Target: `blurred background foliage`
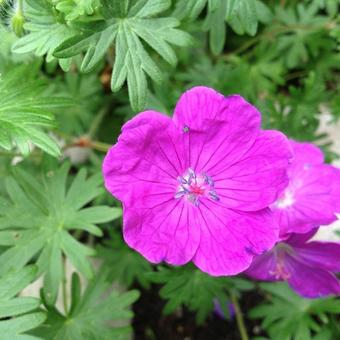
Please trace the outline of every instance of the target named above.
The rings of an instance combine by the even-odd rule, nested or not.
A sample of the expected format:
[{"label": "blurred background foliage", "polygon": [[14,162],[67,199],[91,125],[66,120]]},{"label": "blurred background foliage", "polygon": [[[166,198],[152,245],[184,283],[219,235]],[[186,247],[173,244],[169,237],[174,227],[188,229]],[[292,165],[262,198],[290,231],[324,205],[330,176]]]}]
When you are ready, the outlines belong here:
[{"label": "blurred background foliage", "polygon": [[[121,210],[118,202],[104,192],[100,175],[102,159],[109,145],[115,143],[122,124],[143,109],[154,109],[170,115],[179,96],[184,90],[196,85],[210,86],[226,95],[239,93],[262,111],[264,128],[281,130],[293,139],[313,141],[324,148],[329,162],[339,157],[331,149],[327,136],[319,131],[320,117],[327,115],[327,124],[335,124],[340,117],[340,27],[339,0],[19,0],[0,0],[0,286],[14,285],[11,289],[0,291],[0,339],[124,339],[129,337],[130,327],[111,322],[115,319],[132,319],[130,307],[139,295],[134,291],[119,294],[116,287],[110,294],[106,292],[113,281],[119,284],[119,290],[138,289],[147,296],[153,291],[166,301],[164,314],[177,315],[187,310],[196,315],[196,322],[203,327],[211,327],[215,302],[219,300],[225,319],[225,331],[237,327],[226,307],[229,297],[238,298],[244,306],[250,334],[257,335],[257,339],[340,339],[337,315],[340,311],[339,300],[329,299],[310,302],[293,295],[285,285],[262,285],[258,287],[243,278],[211,278],[189,265],[181,268],[154,267],[126,246],[121,237]],[[20,290],[39,277],[43,278],[40,298],[13,298]],[[144,328],[138,327],[138,308],[134,306],[139,338],[157,339],[157,327],[146,324]],[[89,282],[85,291],[77,273],[70,278],[65,268],[68,261]],[[56,307],[58,296],[63,302],[63,308]],[[71,281],[71,297],[67,293]]]}]

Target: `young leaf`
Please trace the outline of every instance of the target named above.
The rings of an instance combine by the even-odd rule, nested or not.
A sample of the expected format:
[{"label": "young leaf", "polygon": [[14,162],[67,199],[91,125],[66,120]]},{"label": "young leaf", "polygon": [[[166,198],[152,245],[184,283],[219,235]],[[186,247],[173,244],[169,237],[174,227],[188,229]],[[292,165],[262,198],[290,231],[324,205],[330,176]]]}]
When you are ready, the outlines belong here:
[{"label": "young leaf", "polygon": [[87,179],[85,170],[80,171],[73,181],[70,187],[66,185],[69,168],[65,163],[60,169],[43,176],[41,183],[26,172],[20,169],[15,170],[16,180],[9,178],[7,182],[7,190],[11,200],[7,202],[8,209],[0,211],[0,228],[6,231],[16,232],[16,236],[13,240],[9,238],[8,243],[9,248],[0,255],[0,274],[6,272],[12,268],[21,268],[36,255],[40,273],[45,273],[44,280],[44,296],[46,301],[52,305],[56,299],[59,284],[62,278],[62,254],[66,255],[77,269],[88,278],[93,276],[92,268],[86,257],[94,254],[94,250],[79,242],[70,234],[71,230],[87,231],[99,237],[103,234],[96,224],[107,222],[119,217],[122,211],[118,208],[101,207],[99,206],[82,208],[102,192],[101,177],[95,176]]},{"label": "young leaf", "polygon": [[25,16],[28,21],[24,26],[25,30],[29,32],[29,33],[21,38],[13,44],[12,51],[16,53],[26,53],[33,52],[37,56],[46,56],[47,63],[53,60],[53,53],[56,47],[76,32],[61,21],[63,21],[59,14],[55,10],[53,6],[48,1],[40,0],[26,0],[28,8],[25,12]]},{"label": "young leaf", "polygon": [[[120,294],[114,290],[108,293],[109,284],[106,280],[106,274],[102,271],[90,282],[83,295],[84,296],[80,296],[80,282],[77,274],[73,274],[71,291],[72,293],[71,309],[65,316],[61,314],[54,308],[48,308],[47,322],[34,333],[48,339],[61,340],[94,339],[102,340],[111,339],[126,339],[131,330],[130,326],[122,326],[116,321],[129,320],[134,315],[130,310],[130,305],[138,299],[139,293],[135,290]],[[112,325],[113,320],[116,324]]]},{"label": "young leaf", "polygon": [[95,11],[95,9],[99,7],[101,1],[97,0],[55,0],[56,5],[56,9],[64,14],[67,21],[72,21],[82,16],[87,15],[92,15]]}]

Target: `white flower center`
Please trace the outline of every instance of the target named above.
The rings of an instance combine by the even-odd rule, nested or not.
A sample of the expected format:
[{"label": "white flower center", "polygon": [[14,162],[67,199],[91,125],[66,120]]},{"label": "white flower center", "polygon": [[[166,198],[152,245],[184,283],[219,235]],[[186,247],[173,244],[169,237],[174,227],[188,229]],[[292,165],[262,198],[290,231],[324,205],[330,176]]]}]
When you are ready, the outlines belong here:
[{"label": "white flower center", "polygon": [[185,198],[196,206],[198,206],[200,198],[206,197],[215,201],[219,201],[219,197],[218,197],[214,188],[214,183],[211,177],[205,174],[196,174],[193,169],[189,168],[183,176],[178,177],[179,186],[178,187],[174,198]]},{"label": "white flower center", "polygon": [[286,189],[282,196],[274,203],[274,206],[277,208],[283,209],[292,206],[295,202],[295,200],[292,191],[288,189]]}]

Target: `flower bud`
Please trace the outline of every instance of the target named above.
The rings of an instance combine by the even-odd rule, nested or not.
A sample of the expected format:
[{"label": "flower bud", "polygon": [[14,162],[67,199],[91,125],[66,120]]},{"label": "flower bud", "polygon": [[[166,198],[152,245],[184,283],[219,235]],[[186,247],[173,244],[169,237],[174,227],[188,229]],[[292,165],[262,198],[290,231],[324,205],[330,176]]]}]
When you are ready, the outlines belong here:
[{"label": "flower bud", "polygon": [[24,28],[23,28],[25,20],[23,15],[19,12],[16,12],[11,19],[11,25],[12,29],[17,36],[20,37],[22,36],[24,32]]}]

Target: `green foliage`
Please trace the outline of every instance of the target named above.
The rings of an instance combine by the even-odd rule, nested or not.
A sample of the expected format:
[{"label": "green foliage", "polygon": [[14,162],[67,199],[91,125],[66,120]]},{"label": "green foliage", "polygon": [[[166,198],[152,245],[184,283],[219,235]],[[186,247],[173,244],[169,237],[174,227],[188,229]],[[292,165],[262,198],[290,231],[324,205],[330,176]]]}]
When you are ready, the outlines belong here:
[{"label": "green foliage", "polygon": [[136,112],[146,105],[147,89],[146,75],[150,76],[154,81],[162,81],[161,71],[145,49],[141,39],[152,48],[164,59],[172,65],[176,64],[177,58],[170,44],[181,46],[187,45],[190,41],[188,34],[176,28],[180,23],[174,18],[152,18],[167,9],[170,5],[170,1],[158,0],[153,2],[147,1],[142,1],[128,8],[121,13],[117,8],[108,2],[104,2],[105,20],[90,22],[81,26],[80,33],[63,42],[53,53],[57,58],[67,58],[80,54],[83,50],[87,50],[80,68],[84,72],[88,72],[101,60],[113,42],[115,42],[115,61],[113,67],[111,82],[112,91],[118,91],[127,79],[131,105]]},{"label": "green foliage", "polygon": [[[50,128],[55,126],[53,111],[64,108],[71,103],[67,98],[53,96],[49,96],[44,93],[44,82],[36,79],[30,76],[28,67],[24,66],[11,70],[0,78],[0,147],[10,150],[15,146],[26,156],[30,151],[30,142],[50,154],[56,156],[61,153],[55,141],[40,129],[43,127]],[[25,74],[27,78],[23,82],[22,75]]]},{"label": "green foliage", "polygon": [[322,49],[332,44],[332,40],[325,35],[325,31],[331,27],[331,23],[328,17],[320,15],[318,15],[318,9],[315,3],[308,5],[300,4],[294,8],[282,9],[281,7],[277,7],[276,16],[280,24],[284,24],[284,26],[280,25],[277,28],[280,39],[278,40],[277,47],[278,53],[284,53],[284,59],[288,68],[293,68],[298,66],[302,63],[308,62],[310,57],[317,57]]},{"label": "green foliage", "polygon": [[[41,0],[25,0],[29,8],[25,13],[28,20],[24,27],[29,33],[12,45],[12,50],[17,53],[26,53],[33,52],[37,56],[42,56],[46,55],[46,61],[53,61],[53,53],[56,47],[73,34],[75,32],[71,28],[62,22],[62,18],[47,1]],[[66,59],[59,64],[66,70],[70,68],[71,59]]]},{"label": "green foliage", "polygon": [[77,19],[82,16],[87,15],[92,15],[99,6],[100,4],[99,0],[54,0],[53,3],[55,3],[55,8],[59,11],[65,15],[65,20],[70,21]]},{"label": "green foliage", "polygon": [[[284,283],[264,283],[259,286],[266,292],[271,295],[270,302],[258,306],[252,309],[249,313],[250,318],[263,318],[262,327],[269,332],[270,339],[296,339],[307,340],[312,339],[312,334],[322,332],[322,324],[326,325],[330,320],[330,314],[338,315],[340,311],[340,300],[330,298],[326,299],[304,299],[297,295]],[[325,336],[325,333],[320,333],[324,335],[319,339],[330,339],[333,337]]]},{"label": "green foliage", "polygon": [[253,286],[250,282],[240,279],[231,280],[225,277],[213,277],[204,273],[190,265],[176,268],[171,268],[159,267],[158,271],[148,275],[152,282],[165,285],[160,290],[160,296],[168,301],[163,310],[164,314],[170,314],[183,304],[190,310],[197,312],[196,317],[198,323],[202,323],[214,309],[214,299],[219,299],[221,306],[225,305],[228,298],[228,291],[236,291],[236,295],[239,291],[251,289]]},{"label": "green foliage", "polygon": [[121,284],[130,287],[136,280],[143,288],[149,288],[150,286],[148,278],[148,273],[152,272],[152,265],[144,259],[141,255],[127,247],[122,241],[120,237],[115,232],[111,231],[110,234],[111,239],[105,242],[104,245],[98,248],[98,254],[104,261],[104,265],[107,269],[109,273],[109,278],[112,280],[117,281]]},{"label": "green foliage", "polygon": [[122,325],[121,321],[130,319],[134,314],[129,310],[131,304],[138,299],[139,294],[136,290],[127,292],[120,294],[115,290],[109,289],[109,284],[106,280],[106,276],[105,272],[100,272],[95,279],[90,282],[83,294],[81,292],[81,285],[79,276],[74,273],[72,277],[71,290],[71,305],[66,315],[62,315],[56,308],[47,306],[47,318],[46,323],[39,328],[35,333],[38,335],[47,339],[60,340],[93,339],[99,340],[112,339],[126,339],[131,331],[131,327]]},{"label": "green foliage", "polygon": [[[37,338],[22,334],[39,326],[46,318],[45,314],[39,311],[34,311],[39,308],[40,302],[38,299],[29,297],[14,297],[18,293],[35,279],[37,274],[37,268],[34,266],[28,266],[18,271],[13,271],[8,273],[0,278],[0,329],[1,339],[6,340],[16,339],[20,340],[29,339],[39,339]],[[1,320],[2,319],[11,317],[11,319]]]},{"label": "green foliage", "polygon": [[304,81],[302,85],[298,87],[290,86],[289,89],[290,95],[289,99],[285,96],[279,96],[276,105],[272,101],[270,109],[270,113],[266,122],[268,128],[274,128],[289,134],[292,137],[299,140],[307,140],[314,139],[318,136],[313,136],[313,132],[317,130],[319,123],[319,116],[318,118],[320,100],[326,100],[327,96],[324,85],[316,75],[312,72]]},{"label": "green foliage", "polygon": [[213,54],[218,55],[221,53],[224,47],[226,39],[226,22],[231,26],[234,31],[241,35],[248,34],[252,36],[256,34],[258,27],[258,21],[268,23],[272,17],[271,11],[264,2],[257,0],[187,0],[179,0],[176,4],[174,15],[181,19],[188,18],[190,21],[196,19],[207,3],[207,15],[203,27],[207,31],[209,32],[209,40],[210,48]]},{"label": "green foliage", "polygon": [[69,166],[65,163],[60,169],[42,176],[40,183],[28,173],[19,168],[15,170],[15,178],[8,178],[6,182],[7,191],[10,199],[1,198],[0,205],[0,223],[1,229],[0,245],[10,247],[0,255],[0,275],[14,268],[21,268],[35,256],[40,273],[44,272],[44,295],[47,302],[53,305],[57,299],[58,288],[63,276],[62,267],[62,254],[68,257],[74,266],[87,278],[91,278],[93,274],[91,266],[86,257],[94,254],[94,250],[82,244],[71,235],[70,230],[85,231],[97,236],[102,236],[102,231],[95,224],[107,222],[119,217],[121,213],[121,209],[104,206],[84,207],[103,191],[101,177],[96,176],[86,179],[86,173],[84,169],[79,172],[69,188],[66,184]]},{"label": "green foliage", "polygon": [[[180,94],[186,89],[196,85],[210,86],[226,95],[238,93],[260,109],[264,129],[280,129],[291,138],[316,142],[325,149],[327,160],[338,158],[327,133],[320,133],[319,122],[339,123],[340,111],[340,49],[339,0],[102,0],[32,0],[14,1],[0,0],[0,291],[0,339],[31,339],[35,336],[51,339],[87,339],[128,338],[127,329],[111,329],[107,321],[131,317],[130,306],[136,298],[135,293],[105,295],[106,288],[115,280],[124,289],[141,285],[143,290],[159,288],[161,297],[166,300],[165,313],[172,313],[181,306],[196,314],[198,322],[208,321],[217,298],[227,317],[226,302],[231,294],[238,297],[243,312],[260,303],[249,315],[262,319],[262,327],[271,339],[338,339],[340,332],[338,322],[339,302],[332,298],[312,301],[299,298],[283,285],[263,285],[259,291],[247,281],[237,278],[210,277],[192,266],[155,268],[123,241],[121,212],[116,200],[104,191],[100,173],[104,153],[116,140],[123,123],[145,107],[171,115]],[[48,318],[39,309],[40,300],[15,296],[33,280],[43,278],[41,294]],[[78,275],[73,276],[71,301],[64,292],[69,283],[64,269],[70,260],[79,276],[90,282],[82,295]],[[68,307],[64,316],[57,308],[62,297]],[[90,255],[103,267],[96,276]],[[251,294],[243,294],[243,290],[252,290]],[[74,163],[68,166],[67,157]]]},{"label": "green foliage", "polygon": [[49,87],[49,93],[57,92],[62,96],[72,101],[73,105],[68,108],[68,110],[61,110],[56,117],[59,129],[68,135],[81,135],[85,133],[95,114],[102,109],[103,101],[102,95],[103,91],[95,74],[89,74],[67,73],[61,78]]}]

